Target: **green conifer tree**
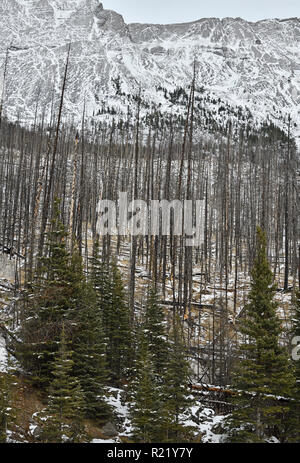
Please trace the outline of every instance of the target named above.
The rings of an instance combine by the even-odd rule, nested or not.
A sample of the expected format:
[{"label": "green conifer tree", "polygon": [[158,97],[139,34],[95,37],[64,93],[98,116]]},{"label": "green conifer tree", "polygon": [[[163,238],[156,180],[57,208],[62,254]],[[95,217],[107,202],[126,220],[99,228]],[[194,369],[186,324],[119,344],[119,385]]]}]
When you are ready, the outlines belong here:
[{"label": "green conifer tree", "polygon": [[142,327],[148,346],[149,350],[153,357],[154,371],[159,381],[162,381],[166,368],[168,357],[168,344],[166,336],[166,319],[164,311],[158,303],[156,293],[154,288],[150,288],[148,292],[145,315],[145,320]]},{"label": "green conifer tree", "polygon": [[300,292],[297,292],[294,298],[293,303],[294,310],[293,327],[293,336],[295,340],[296,345],[293,347],[296,347],[295,352],[295,369],[297,383],[298,387],[297,388],[300,395],[300,359],[296,359],[299,355],[299,349],[297,346],[299,345],[300,337]]},{"label": "green conifer tree", "polygon": [[7,430],[15,423],[16,419],[16,413],[13,402],[14,381],[14,377],[12,372],[9,366],[10,362],[8,359],[8,367],[4,367],[6,371],[0,371],[0,443],[7,443]]},{"label": "green conifer tree", "polygon": [[85,439],[83,419],[84,409],[84,396],[78,380],[72,374],[74,361],[72,359],[73,352],[68,350],[68,346],[64,327],[63,325],[58,353],[53,364],[53,377],[49,389],[49,401],[47,406],[39,418],[42,425],[42,433],[40,437],[41,441],[45,443],[65,443],[63,442],[76,443],[81,442]]},{"label": "green conifer tree", "polygon": [[162,430],[163,420],[161,414],[162,401],[161,388],[158,383],[154,368],[153,356],[149,349],[148,341],[146,340],[145,333],[141,334],[136,364],[135,377],[132,386],[132,403],[130,409],[133,428],[133,438],[135,442],[142,443],[149,443],[162,442],[163,437]]},{"label": "green conifer tree", "polygon": [[121,275],[116,263],[114,261],[109,264],[101,260],[99,242],[95,241],[91,269],[91,281],[96,292],[97,298],[97,304],[100,309],[106,345],[106,350],[107,364],[111,379],[115,385],[119,385],[121,380],[128,375],[129,368],[132,366],[132,332],[129,306],[126,302],[124,288]]},{"label": "green conifer tree", "polygon": [[300,342],[300,292],[297,292],[293,300],[294,313],[293,322],[293,347],[292,345],[293,353],[292,355],[295,368],[295,376],[296,380],[295,391],[295,399],[293,405],[291,416],[293,423],[294,438],[293,441],[300,442],[300,346],[299,348]]},{"label": "green conifer tree", "polygon": [[291,397],[294,379],[289,360],[287,355],[279,343],[279,336],[281,332],[281,324],[276,312],[277,305],[274,301],[276,287],[273,282],[273,277],[267,257],[266,246],[266,234],[258,227],[257,236],[257,250],[252,275],[251,289],[248,296],[249,302],[245,308],[245,315],[241,321],[240,330],[246,341],[241,346],[241,360],[238,364],[234,376],[234,387],[239,391],[234,402],[238,406],[228,420],[229,432],[229,442],[263,442],[269,437],[274,436],[284,442],[288,437],[289,427],[286,421],[291,403],[277,400],[276,396],[282,396]]},{"label": "green conifer tree", "polygon": [[173,328],[170,339],[170,344],[167,370],[164,376],[163,404],[163,416],[164,418],[163,427],[165,431],[164,442],[178,442],[191,441],[193,428],[183,426],[183,417],[189,415],[190,409],[194,402],[194,398],[191,396],[190,387],[192,380],[192,371],[187,357],[187,353],[184,342],[182,329],[183,329],[179,316],[175,316],[173,324]]},{"label": "green conifer tree", "polygon": [[112,377],[118,385],[122,379],[126,378],[132,365],[133,357],[133,339],[131,321],[131,317],[129,305],[126,301],[123,283],[121,275],[116,263],[113,261],[111,265],[111,305],[108,313],[109,317],[107,321],[108,333],[107,357]]},{"label": "green conifer tree", "polygon": [[106,359],[106,344],[104,334],[100,309],[97,303],[97,297],[93,288],[90,284],[86,286],[85,297],[86,305],[80,308],[77,315],[78,323],[78,331],[73,343],[74,353],[74,374],[79,379],[85,398],[85,413],[87,417],[101,421],[107,421],[111,415],[111,409],[105,400],[106,392],[106,388],[109,378]]},{"label": "green conifer tree", "polygon": [[40,260],[34,280],[29,284],[24,296],[24,310],[25,316],[21,328],[21,334],[22,343],[16,346],[17,354],[21,361],[25,370],[31,374],[34,383],[46,388],[50,383],[52,363],[57,352],[63,322],[71,334],[77,331],[78,311],[88,303],[85,299],[86,281],[82,268],[81,259],[76,250],[71,258],[66,246],[67,238],[67,232],[60,219],[58,204],[56,201],[54,218],[51,223],[50,230],[47,234],[47,243],[48,253]]},{"label": "green conifer tree", "polygon": [[96,292],[98,305],[102,310],[104,316],[105,314],[105,309],[111,300],[111,286],[110,271],[110,267],[107,261],[103,261],[101,256],[99,239],[94,241],[93,248],[93,254],[90,260],[91,265],[90,274],[90,280]]},{"label": "green conifer tree", "polygon": [[[164,427],[164,420],[160,410],[163,410],[165,393],[164,384],[169,352],[168,353],[169,346],[166,337],[166,324],[164,311],[158,304],[155,290],[151,287],[148,291],[144,318],[138,329],[137,338],[137,350],[136,357],[132,371],[132,380],[129,387],[129,392],[133,401],[132,410],[133,421],[135,428],[134,438],[139,441],[148,442],[162,442],[165,436]],[[142,405],[147,403],[147,407]]]}]

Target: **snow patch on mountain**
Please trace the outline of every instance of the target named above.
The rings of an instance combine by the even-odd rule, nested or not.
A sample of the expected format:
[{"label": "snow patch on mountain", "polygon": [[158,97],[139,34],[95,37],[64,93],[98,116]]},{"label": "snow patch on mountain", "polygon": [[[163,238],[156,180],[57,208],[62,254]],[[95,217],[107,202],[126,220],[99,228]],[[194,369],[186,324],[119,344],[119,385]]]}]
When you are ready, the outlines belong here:
[{"label": "snow patch on mountain", "polygon": [[[192,78],[193,61],[197,66],[197,87],[203,94],[226,102],[234,108],[248,108],[256,120],[262,121],[268,118],[285,129],[284,116],[292,115],[294,135],[300,136],[300,19],[294,18],[285,20],[273,19],[252,23],[239,18],[207,18],[189,23],[165,25],[139,24],[126,24],[122,16],[116,12],[105,9],[99,0],[3,0],[0,5],[0,77],[3,73],[6,51],[9,47],[9,61],[4,103],[6,114],[27,121],[33,119],[37,104],[40,114],[45,108],[50,113],[53,94],[58,101],[68,43],[72,44],[66,99],[66,108],[69,119],[80,120],[85,100],[88,110],[87,118],[99,120],[109,118],[103,107],[115,108],[116,116],[127,114],[127,107],[133,104],[128,95],[136,95],[140,85],[143,90],[143,96],[149,107],[142,111],[149,112],[158,109],[162,112],[180,114],[184,111],[180,104],[166,100],[156,87],[172,91],[179,87],[188,88]],[[114,81],[119,77],[120,91],[116,91]]]}]

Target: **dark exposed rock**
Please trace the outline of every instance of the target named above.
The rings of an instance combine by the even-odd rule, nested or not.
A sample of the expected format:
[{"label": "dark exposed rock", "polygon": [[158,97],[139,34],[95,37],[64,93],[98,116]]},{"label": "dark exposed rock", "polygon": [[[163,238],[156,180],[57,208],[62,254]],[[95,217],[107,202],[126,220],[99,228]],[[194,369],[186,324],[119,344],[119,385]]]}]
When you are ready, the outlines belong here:
[{"label": "dark exposed rock", "polygon": [[101,429],[101,433],[106,437],[114,437],[118,435],[118,432],[113,423],[109,422],[107,423],[106,423],[104,427]]},{"label": "dark exposed rock", "polygon": [[165,50],[163,47],[159,46],[158,47],[154,47],[149,51],[153,54],[162,54],[166,51]]}]

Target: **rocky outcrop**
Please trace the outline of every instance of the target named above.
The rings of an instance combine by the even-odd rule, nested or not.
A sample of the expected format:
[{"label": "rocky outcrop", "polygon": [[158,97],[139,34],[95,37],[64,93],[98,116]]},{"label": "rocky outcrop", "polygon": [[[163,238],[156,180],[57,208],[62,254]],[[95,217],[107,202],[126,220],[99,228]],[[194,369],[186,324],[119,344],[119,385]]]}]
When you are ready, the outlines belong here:
[{"label": "rocky outcrop", "polygon": [[[284,114],[290,113],[295,123],[299,120],[300,88],[300,58],[299,54],[300,34],[300,19],[294,18],[283,21],[274,19],[250,23],[240,18],[205,18],[189,23],[165,25],[139,24],[126,24],[122,16],[116,12],[105,9],[105,3],[95,0],[1,0],[0,5],[0,92],[3,64],[8,47],[10,52],[6,89],[5,110],[10,116],[18,114],[26,121],[34,115],[37,94],[40,94],[40,108],[51,109],[52,87],[58,88],[58,81],[62,76],[68,43],[72,44],[66,101],[69,113],[75,120],[81,118],[84,95],[87,99],[87,118],[101,113],[102,105],[116,108],[116,112],[126,114],[129,102],[123,95],[135,94],[141,83],[144,98],[151,104],[157,105],[161,111],[180,112],[182,107],[163,99],[156,88],[162,88],[172,92],[177,87],[187,88],[191,80],[191,71],[195,58],[197,63],[197,85],[213,100],[222,100],[235,107],[240,106],[260,120],[268,117],[283,125]],[[121,87],[117,95],[114,82],[117,77]]]},{"label": "rocky outcrop", "polygon": [[101,430],[101,434],[105,437],[107,438],[114,437],[118,435],[118,432],[115,427],[111,422],[109,422],[105,424],[105,425]]}]

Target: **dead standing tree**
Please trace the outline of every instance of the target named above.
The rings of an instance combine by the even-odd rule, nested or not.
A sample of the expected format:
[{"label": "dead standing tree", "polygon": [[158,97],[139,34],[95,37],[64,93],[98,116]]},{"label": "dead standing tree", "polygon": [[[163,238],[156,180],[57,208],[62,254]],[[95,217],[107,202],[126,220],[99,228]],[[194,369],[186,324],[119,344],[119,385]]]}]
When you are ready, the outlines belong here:
[{"label": "dead standing tree", "polygon": [[55,136],[52,156],[50,168],[49,179],[48,184],[46,187],[45,197],[43,206],[42,219],[40,233],[40,239],[39,243],[38,252],[39,256],[42,256],[43,252],[45,236],[45,232],[47,224],[49,213],[49,209],[51,200],[51,196],[53,192],[55,179],[55,173],[57,150],[61,124],[64,99],[67,81],[69,62],[70,56],[71,44],[69,44],[68,47],[62,88],[59,109]]}]

